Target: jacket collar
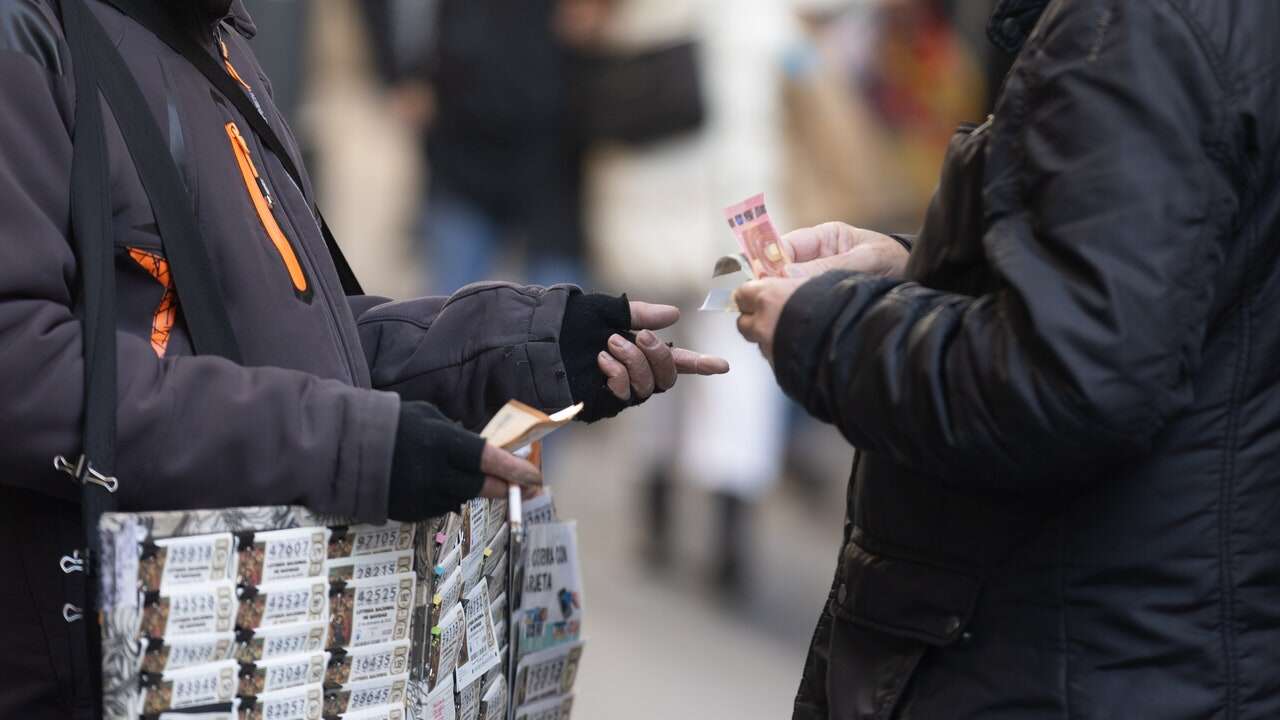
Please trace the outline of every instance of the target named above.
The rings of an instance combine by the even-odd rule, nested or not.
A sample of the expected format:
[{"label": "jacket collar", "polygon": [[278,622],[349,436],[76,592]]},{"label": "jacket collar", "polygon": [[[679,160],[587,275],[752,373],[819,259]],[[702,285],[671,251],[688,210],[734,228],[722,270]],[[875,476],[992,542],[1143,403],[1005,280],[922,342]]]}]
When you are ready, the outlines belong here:
[{"label": "jacket collar", "polygon": [[1042,13],[1051,0],[1000,0],[994,11],[987,29],[989,40],[999,48],[1011,54],[1016,54],[1030,34]]}]

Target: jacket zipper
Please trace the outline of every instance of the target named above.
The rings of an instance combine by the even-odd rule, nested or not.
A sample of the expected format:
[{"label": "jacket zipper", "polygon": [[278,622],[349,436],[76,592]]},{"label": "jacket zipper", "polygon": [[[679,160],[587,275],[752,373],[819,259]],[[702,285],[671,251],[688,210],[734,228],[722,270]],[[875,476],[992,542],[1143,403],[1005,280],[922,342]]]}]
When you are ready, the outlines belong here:
[{"label": "jacket zipper", "polygon": [[254,163],[248,145],[235,122],[227,122],[225,127],[247,190],[266,233],[280,256],[289,275],[294,290],[300,295],[309,296],[309,283],[292,244],[281,229],[273,214],[275,204],[267,184]]},{"label": "jacket zipper", "polygon": [[[339,320],[339,309],[334,299],[334,288],[326,286],[326,280],[323,273],[319,273],[317,281],[321,284],[330,328],[345,359],[349,381],[353,384],[360,385],[360,378],[356,370],[362,358],[357,353],[342,328],[343,324]],[[222,35],[222,28],[218,25],[215,37],[226,69],[229,75],[244,87],[259,114],[266,120],[267,116],[253,89],[237,71],[231,61],[229,49]],[[236,127],[237,139],[233,139],[233,146],[238,146],[237,152],[242,152],[263,194],[264,199],[270,200],[270,193],[264,177],[258,173],[252,162],[247,143]],[[285,175],[301,199],[309,206],[306,195],[287,171]],[[317,262],[308,249],[306,243],[300,243],[298,247],[314,268]],[[316,216],[308,207],[308,214],[317,234],[323,234]],[[255,185],[246,178],[246,184],[252,197]],[[267,208],[266,217],[275,222],[271,212],[273,202]],[[303,297],[309,301],[314,291],[307,289]],[[293,249],[286,239],[285,246],[292,257]],[[228,122],[228,132],[235,126],[234,122]],[[286,219],[290,219],[287,209],[282,206]],[[345,306],[345,296],[338,292],[338,297],[342,298]],[[265,218],[263,226],[268,226]]]}]

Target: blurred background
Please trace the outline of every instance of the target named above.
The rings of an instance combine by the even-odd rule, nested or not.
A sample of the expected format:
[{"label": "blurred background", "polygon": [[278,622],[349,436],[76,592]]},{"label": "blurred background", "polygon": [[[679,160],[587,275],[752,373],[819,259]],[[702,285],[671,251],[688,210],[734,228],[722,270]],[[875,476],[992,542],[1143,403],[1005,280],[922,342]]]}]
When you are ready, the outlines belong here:
[{"label": "blurred background", "polygon": [[958,122],[983,120],[1009,63],[984,41],[991,0],[245,0],[260,29],[255,43],[278,100],[305,146],[329,221],[368,291],[393,297],[448,293],[478,278],[577,283],[590,290],[679,305],[685,318],[671,339],[732,360],[729,377],[692,380],[607,424],[572,428],[548,447],[547,470],[561,514],[580,523],[589,642],[576,689],[575,718],[787,718],[810,636],[828,589],[839,545],[851,451],[836,432],[807,418],[776,390],[767,364],[736,334],[733,316],[697,313],[715,258],[737,250],[720,209],[763,190],[780,231],[836,219],[887,232],[914,232],[932,191],[945,146]]}]

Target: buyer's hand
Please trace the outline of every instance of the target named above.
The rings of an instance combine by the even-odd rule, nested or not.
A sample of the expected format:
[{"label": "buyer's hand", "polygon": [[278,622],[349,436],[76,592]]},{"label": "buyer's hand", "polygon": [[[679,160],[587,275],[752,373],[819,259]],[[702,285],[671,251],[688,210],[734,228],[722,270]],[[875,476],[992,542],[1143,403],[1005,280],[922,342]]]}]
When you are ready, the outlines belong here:
[{"label": "buyer's hand", "polygon": [[748,282],[735,291],[735,301],[741,313],[737,322],[738,329],[745,339],[757,345],[772,366],[774,340],[780,316],[787,302],[799,287],[806,283],[809,278],[767,278]]},{"label": "buyer's hand", "polygon": [[672,348],[662,341],[654,331],[671,327],[679,320],[680,314],[677,307],[630,301],[631,328],[636,334],[634,343],[616,332],[609,338],[607,349],[601,352],[597,358],[598,366],[608,379],[606,384],[618,399],[625,401],[646,399],[654,393],[667,390],[674,386],[680,374],[711,375],[728,373],[729,367],[727,360],[681,348]]},{"label": "buyer's hand", "polygon": [[855,271],[891,278],[903,278],[909,254],[905,247],[892,237],[838,222],[830,222],[791,232],[782,238],[782,248],[789,261],[787,272],[792,278],[811,278],[833,270]]}]

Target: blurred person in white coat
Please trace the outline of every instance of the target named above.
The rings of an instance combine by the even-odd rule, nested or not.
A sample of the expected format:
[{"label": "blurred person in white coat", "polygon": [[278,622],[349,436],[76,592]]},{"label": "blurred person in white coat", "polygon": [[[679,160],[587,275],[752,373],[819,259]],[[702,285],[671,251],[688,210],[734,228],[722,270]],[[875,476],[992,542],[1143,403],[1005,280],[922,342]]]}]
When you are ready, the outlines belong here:
[{"label": "blurred person in white coat", "polygon": [[767,362],[736,333],[732,315],[693,312],[706,290],[716,257],[737,251],[734,238],[721,219],[720,208],[763,190],[775,194],[771,204],[775,217],[785,221],[780,96],[783,52],[797,31],[788,5],[774,0],[619,0],[608,33],[608,44],[620,49],[659,45],[692,37],[700,42],[708,123],[699,133],[639,148],[610,147],[598,149],[587,168],[587,221],[601,275],[611,285],[641,288],[665,297],[685,297],[685,332],[707,351],[728,358],[735,371],[717,383],[694,383],[683,397],[659,404],[632,421],[649,424],[645,431],[632,434],[653,444],[634,450],[650,464],[642,489],[644,548],[650,559],[662,565],[671,560],[675,539],[673,496],[685,479],[714,496],[711,576],[723,590],[743,590],[752,546],[750,514],[755,503],[774,486],[783,469],[786,399],[775,389]]}]

